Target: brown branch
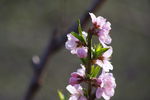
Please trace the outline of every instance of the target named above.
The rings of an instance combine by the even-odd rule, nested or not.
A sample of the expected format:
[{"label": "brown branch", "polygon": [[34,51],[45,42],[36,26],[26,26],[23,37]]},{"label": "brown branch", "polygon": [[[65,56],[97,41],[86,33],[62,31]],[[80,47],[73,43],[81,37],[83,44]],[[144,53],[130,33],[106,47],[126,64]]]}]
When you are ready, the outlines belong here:
[{"label": "brown branch", "polygon": [[[86,67],[86,71],[87,75],[90,74],[91,70],[91,45],[92,35],[89,29],[88,36],[87,35],[88,39],[88,47],[87,45],[88,49],[88,63]],[[91,98],[91,94],[92,86],[90,81],[89,80],[88,87],[88,93],[89,99],[87,100],[93,100]]]},{"label": "brown branch", "polygon": [[[33,76],[31,80],[31,82],[25,96],[24,100],[32,100],[37,92],[41,86],[43,82],[43,78],[42,77],[44,73],[45,67],[47,63],[52,56],[56,51],[60,50],[62,46],[64,46],[65,41],[67,40],[66,35],[68,33],[72,31],[77,31],[77,24],[75,23],[74,25],[69,28],[66,32],[63,32],[65,33],[59,36],[59,37],[57,36],[55,30],[53,33],[52,38],[51,38],[49,43],[43,54],[40,58],[36,57],[34,57],[32,62],[34,70],[34,72]],[[88,20],[90,17],[88,13],[91,12],[95,12],[106,0],[93,0],[91,7],[86,11],[85,12],[81,17],[80,19],[81,21],[81,25],[84,26],[85,26],[85,25],[88,21]]]}]

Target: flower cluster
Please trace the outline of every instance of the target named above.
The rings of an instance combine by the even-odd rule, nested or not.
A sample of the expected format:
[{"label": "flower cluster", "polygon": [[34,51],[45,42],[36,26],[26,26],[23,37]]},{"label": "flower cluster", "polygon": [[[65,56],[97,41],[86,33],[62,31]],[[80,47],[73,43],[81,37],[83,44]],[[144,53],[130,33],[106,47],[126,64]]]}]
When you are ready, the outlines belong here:
[{"label": "flower cluster", "polygon": [[[78,29],[78,33],[74,32],[69,33],[67,36],[68,39],[65,44],[66,48],[73,54],[77,55],[81,60],[82,61],[81,68],[79,69],[75,72],[71,73],[71,76],[69,80],[69,84],[66,88],[71,94],[69,100],[90,100],[99,99],[102,97],[106,100],[110,100],[110,99],[114,94],[114,90],[116,87],[116,83],[112,73],[108,72],[113,69],[113,67],[110,61],[110,58],[112,54],[113,50],[111,46],[107,46],[111,43],[112,40],[109,33],[111,29],[111,24],[104,18],[100,16],[96,17],[93,13],[88,13],[91,17],[92,21],[92,27],[87,31],[89,32],[83,32],[79,21],[78,25],[79,23]],[[94,36],[98,37],[99,43],[95,45],[92,41],[92,37],[94,37]],[[84,83],[84,85],[82,84],[80,83]]]}]

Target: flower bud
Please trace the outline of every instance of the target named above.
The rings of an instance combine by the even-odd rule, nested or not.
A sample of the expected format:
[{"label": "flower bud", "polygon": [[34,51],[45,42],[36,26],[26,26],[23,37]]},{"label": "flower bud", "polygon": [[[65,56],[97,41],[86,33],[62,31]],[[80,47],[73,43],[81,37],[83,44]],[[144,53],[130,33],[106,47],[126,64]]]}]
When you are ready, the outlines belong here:
[{"label": "flower bud", "polygon": [[81,47],[83,48],[77,48],[77,56],[81,58],[83,58],[87,57],[87,48],[85,47]]}]

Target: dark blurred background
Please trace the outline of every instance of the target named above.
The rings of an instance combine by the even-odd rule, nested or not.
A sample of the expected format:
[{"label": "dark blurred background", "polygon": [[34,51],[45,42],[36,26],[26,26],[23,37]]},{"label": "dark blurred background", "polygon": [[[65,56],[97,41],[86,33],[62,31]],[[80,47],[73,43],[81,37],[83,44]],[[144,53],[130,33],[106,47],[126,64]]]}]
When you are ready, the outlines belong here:
[{"label": "dark blurred background", "polygon": [[[22,100],[27,89],[31,78],[33,74],[32,67],[30,61],[33,55],[41,55],[47,45],[51,35],[53,29],[56,27],[58,28],[60,33],[68,28],[73,22],[77,20],[82,13],[88,8],[92,0],[0,0],[0,100]],[[101,15],[108,19],[112,23],[112,27],[111,36],[113,39],[112,45],[114,49],[112,64],[114,65],[114,69],[113,73],[116,78],[117,86],[115,95],[111,100],[150,100],[150,45],[150,0],[108,0],[102,8],[103,9],[98,10],[96,14],[97,16]],[[71,53],[64,48],[57,52],[53,57],[47,66],[47,73],[45,78],[45,82],[43,86],[35,98],[35,100],[58,100],[57,93],[57,89],[61,89],[65,92],[65,88],[67,84],[70,73],[76,70],[76,68],[79,68],[80,61],[77,57],[70,54]]]}]

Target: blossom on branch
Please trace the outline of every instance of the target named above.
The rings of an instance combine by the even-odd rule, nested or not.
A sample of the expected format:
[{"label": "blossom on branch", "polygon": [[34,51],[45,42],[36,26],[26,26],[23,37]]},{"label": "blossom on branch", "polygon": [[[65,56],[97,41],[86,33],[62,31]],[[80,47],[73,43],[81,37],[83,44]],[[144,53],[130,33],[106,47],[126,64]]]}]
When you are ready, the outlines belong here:
[{"label": "blossom on branch", "polygon": [[83,68],[78,69],[77,72],[75,72],[71,73],[71,78],[69,80],[69,84],[74,85],[79,84],[84,80],[85,76],[85,68],[82,64],[81,67]]},{"label": "blossom on branch", "polygon": [[[80,41],[70,33],[67,35],[67,37],[68,39],[65,44],[66,48],[71,51],[72,54],[76,54],[79,58],[83,58],[87,57],[87,47]],[[86,41],[87,33],[83,31],[82,33],[83,35],[83,37]]]},{"label": "blossom on branch", "polygon": [[98,87],[96,92],[96,96],[98,99],[102,97],[106,100],[110,100],[110,96],[111,98],[114,94],[114,90],[116,87],[116,85],[115,78],[114,78],[112,73],[107,73],[104,72],[99,76],[98,80],[102,82],[101,83],[100,87]]},{"label": "blossom on branch", "polygon": [[111,56],[113,52],[113,50],[111,46],[106,46],[105,44],[101,44],[105,47],[103,48],[110,48],[105,52],[96,60],[96,64],[103,68],[103,69],[105,72],[109,72],[109,70],[113,70],[113,67],[110,61],[109,61]]},{"label": "blossom on branch", "polygon": [[111,23],[107,21],[106,20],[105,18],[101,17],[102,16],[96,17],[93,13],[89,13],[91,17],[94,28],[93,26],[94,30],[95,33],[96,31],[96,34],[99,38],[99,40],[101,43],[110,44],[112,40],[109,34],[109,33],[111,29]]},{"label": "blossom on branch", "polygon": [[79,58],[83,58],[87,57],[87,47],[80,47],[82,48],[77,48],[76,51],[77,55]]},{"label": "blossom on branch", "polygon": [[84,95],[83,89],[80,85],[76,85],[72,86],[73,85],[69,85],[65,88],[71,93],[71,95],[69,99],[70,100],[87,100],[87,99]]}]

